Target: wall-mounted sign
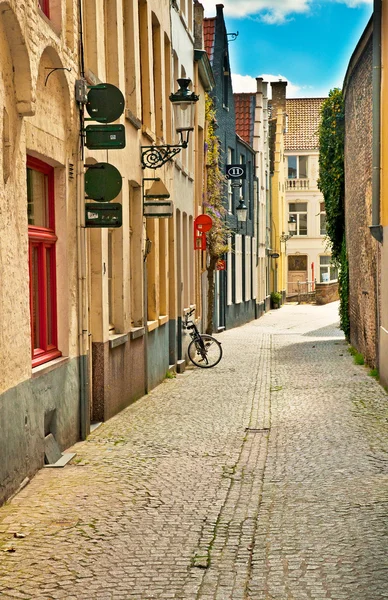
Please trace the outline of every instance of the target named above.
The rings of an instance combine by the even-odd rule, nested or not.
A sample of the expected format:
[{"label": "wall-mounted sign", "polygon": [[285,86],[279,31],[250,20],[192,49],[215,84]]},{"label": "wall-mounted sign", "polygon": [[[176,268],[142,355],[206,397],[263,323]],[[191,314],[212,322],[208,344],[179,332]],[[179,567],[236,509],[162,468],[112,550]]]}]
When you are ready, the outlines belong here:
[{"label": "wall-mounted sign", "polygon": [[86,147],[89,149],[120,149],[124,148],[126,144],[125,135],[125,129],[124,125],[89,125],[85,128],[86,140]]},{"label": "wall-mounted sign", "polygon": [[85,227],[90,228],[117,228],[122,226],[122,205],[118,203],[105,204],[95,203],[85,203]]},{"label": "wall-mounted sign", "polygon": [[97,163],[95,164],[87,165],[87,170],[85,174],[85,191],[87,198],[102,202],[109,202],[115,198],[120,193],[122,186],[122,178],[120,173],[116,167],[108,163]]},{"label": "wall-mounted sign", "polygon": [[172,201],[148,201],[144,200],[143,205],[143,215],[148,218],[168,218],[173,216],[173,212],[174,210]]},{"label": "wall-mounted sign", "polygon": [[88,100],[86,104],[86,109],[92,120],[103,123],[110,123],[118,119],[124,111],[125,103],[124,97],[120,89],[113,85],[107,83],[103,83],[92,87],[88,93]]},{"label": "wall-mounted sign", "polygon": [[229,164],[231,165],[226,165],[226,177],[229,179],[245,179],[246,177],[246,165],[244,164]]},{"label": "wall-mounted sign", "polygon": [[210,230],[212,228],[213,222],[210,216],[205,214],[201,214],[195,219],[194,224],[195,230],[201,232],[206,232]]}]

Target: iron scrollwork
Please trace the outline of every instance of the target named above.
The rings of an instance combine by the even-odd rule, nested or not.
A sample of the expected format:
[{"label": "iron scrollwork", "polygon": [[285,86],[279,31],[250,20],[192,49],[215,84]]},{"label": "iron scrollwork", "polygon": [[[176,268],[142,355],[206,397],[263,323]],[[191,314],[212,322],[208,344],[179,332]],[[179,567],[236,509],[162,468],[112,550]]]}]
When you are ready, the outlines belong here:
[{"label": "iron scrollwork", "polygon": [[143,169],[148,168],[155,169],[160,167],[170,160],[183,149],[187,145],[183,144],[181,145],[153,146],[143,146],[141,160]]}]

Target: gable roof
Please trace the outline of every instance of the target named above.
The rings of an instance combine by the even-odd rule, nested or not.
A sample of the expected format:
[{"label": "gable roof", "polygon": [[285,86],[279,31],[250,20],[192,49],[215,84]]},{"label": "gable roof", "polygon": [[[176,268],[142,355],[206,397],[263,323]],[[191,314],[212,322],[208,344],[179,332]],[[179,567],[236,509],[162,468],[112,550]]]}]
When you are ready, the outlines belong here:
[{"label": "gable roof", "polygon": [[204,46],[208,56],[211,64],[213,64],[214,52],[215,37],[216,17],[210,18],[205,18],[203,22],[203,26]]},{"label": "gable roof", "polygon": [[318,133],[320,118],[320,111],[325,98],[294,98],[290,99],[286,99],[286,113],[288,117],[288,126],[284,138],[285,146],[285,150],[317,150],[319,146]]},{"label": "gable roof", "polygon": [[255,93],[237,93],[233,95],[234,97],[236,127],[236,133],[247,143],[252,146],[253,142],[254,123]]}]

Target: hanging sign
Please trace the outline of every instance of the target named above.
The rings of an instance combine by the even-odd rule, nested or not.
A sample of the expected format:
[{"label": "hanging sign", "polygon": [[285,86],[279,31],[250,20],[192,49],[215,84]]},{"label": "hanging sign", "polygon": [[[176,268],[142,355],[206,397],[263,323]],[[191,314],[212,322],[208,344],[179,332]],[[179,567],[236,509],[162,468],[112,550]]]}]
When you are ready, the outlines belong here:
[{"label": "hanging sign", "polygon": [[210,216],[205,214],[198,215],[194,222],[195,231],[200,232],[206,232],[210,230],[213,224],[213,222]]},{"label": "hanging sign", "polygon": [[124,148],[126,143],[125,138],[125,129],[124,125],[89,125],[85,128],[86,142],[86,147],[89,149],[120,149]]},{"label": "hanging sign", "polygon": [[95,163],[97,164],[87,165],[87,170],[85,174],[85,191],[87,198],[102,202],[108,202],[112,200],[120,193],[122,186],[122,178],[120,173],[116,167],[108,163]]},{"label": "hanging sign", "polygon": [[88,93],[86,107],[86,109],[92,120],[103,123],[110,123],[118,119],[123,113],[125,106],[125,102],[124,97],[119,88],[111,84],[103,83],[92,87]]},{"label": "hanging sign", "polygon": [[90,228],[117,228],[122,226],[122,205],[118,203],[113,203],[109,204],[105,203],[102,204],[98,203],[85,203],[85,227]]},{"label": "hanging sign", "polygon": [[246,165],[244,164],[228,164],[230,165],[226,165],[226,177],[229,179],[246,179]]}]

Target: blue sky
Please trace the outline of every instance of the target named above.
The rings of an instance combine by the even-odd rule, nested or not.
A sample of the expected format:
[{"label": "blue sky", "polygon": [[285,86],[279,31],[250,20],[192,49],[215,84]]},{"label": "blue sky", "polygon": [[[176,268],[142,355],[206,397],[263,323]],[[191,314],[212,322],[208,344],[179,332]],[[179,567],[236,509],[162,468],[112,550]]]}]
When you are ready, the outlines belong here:
[{"label": "blue sky", "polygon": [[[255,91],[255,77],[263,76],[266,81],[284,79],[288,80],[287,97],[324,97],[334,87],[342,87],[343,80],[350,57],[372,13],[373,0],[217,0],[224,5],[224,13],[228,32],[239,32],[237,39],[230,42],[229,46],[234,92]],[[215,0],[200,0],[205,9],[205,17],[216,16]]]}]

